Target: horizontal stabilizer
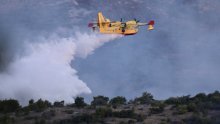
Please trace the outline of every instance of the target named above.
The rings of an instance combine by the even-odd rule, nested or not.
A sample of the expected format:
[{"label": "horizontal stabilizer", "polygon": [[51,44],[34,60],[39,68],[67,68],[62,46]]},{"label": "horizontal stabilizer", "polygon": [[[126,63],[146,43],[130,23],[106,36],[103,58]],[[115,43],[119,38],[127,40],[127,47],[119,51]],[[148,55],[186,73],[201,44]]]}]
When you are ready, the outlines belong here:
[{"label": "horizontal stabilizer", "polygon": [[152,21],[149,21],[148,26],[148,30],[153,30],[154,28],[154,24],[155,24],[154,20],[150,20]]}]

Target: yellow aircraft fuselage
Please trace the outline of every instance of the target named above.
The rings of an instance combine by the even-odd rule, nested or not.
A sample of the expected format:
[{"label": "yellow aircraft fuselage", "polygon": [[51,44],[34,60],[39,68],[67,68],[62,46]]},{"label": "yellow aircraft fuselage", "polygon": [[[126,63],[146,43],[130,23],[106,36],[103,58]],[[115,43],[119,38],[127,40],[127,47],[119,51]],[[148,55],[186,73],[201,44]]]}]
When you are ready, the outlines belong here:
[{"label": "yellow aircraft fuselage", "polygon": [[119,21],[114,22],[110,22],[110,20],[109,19],[105,19],[101,12],[99,12],[98,15],[98,25],[100,33],[113,34],[120,34],[129,35],[136,34],[138,32],[137,25],[135,21],[128,21],[125,23],[123,23]]},{"label": "yellow aircraft fuselage", "polygon": [[136,34],[138,31],[138,26],[141,26],[148,25],[148,30],[152,30],[154,29],[153,24],[154,26],[154,21],[150,21],[149,23],[140,23],[135,20],[133,20],[125,22],[115,21],[111,22],[110,20],[105,18],[102,14],[101,12],[98,13],[97,22],[98,23],[94,23],[92,24],[97,24],[97,26],[90,26],[94,28],[92,29],[98,28],[98,29],[100,33],[109,34],[116,34],[131,35]]}]

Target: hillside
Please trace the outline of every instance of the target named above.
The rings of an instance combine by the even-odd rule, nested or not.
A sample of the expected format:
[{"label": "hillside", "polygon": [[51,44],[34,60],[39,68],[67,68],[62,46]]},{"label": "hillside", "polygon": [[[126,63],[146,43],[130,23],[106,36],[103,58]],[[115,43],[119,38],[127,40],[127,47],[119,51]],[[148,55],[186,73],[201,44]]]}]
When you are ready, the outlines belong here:
[{"label": "hillside", "polygon": [[65,105],[63,101],[51,103],[48,101],[39,99],[38,101],[30,100],[28,106],[22,107],[19,104],[17,100],[0,100],[0,124],[94,124],[151,124],[220,124],[220,95],[219,91],[214,91],[216,92],[210,94],[200,93],[192,97],[188,96],[174,97],[164,100],[155,100],[151,94],[146,92],[143,93],[142,96],[136,98],[132,100],[127,101],[125,97],[119,96],[110,99],[104,96],[98,96],[94,97],[92,102],[89,105],[84,102],[84,98],[80,97],[75,98],[75,103],[71,104]]}]

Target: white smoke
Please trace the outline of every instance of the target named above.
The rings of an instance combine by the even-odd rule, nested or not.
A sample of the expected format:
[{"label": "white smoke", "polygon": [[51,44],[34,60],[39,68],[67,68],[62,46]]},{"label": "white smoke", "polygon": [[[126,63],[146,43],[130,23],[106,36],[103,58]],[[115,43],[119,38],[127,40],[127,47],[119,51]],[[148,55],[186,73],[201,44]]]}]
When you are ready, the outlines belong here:
[{"label": "white smoke", "polygon": [[92,54],[94,50],[102,45],[106,42],[110,41],[121,36],[115,35],[104,35],[81,33],[77,33],[74,37],[65,38],[61,38],[58,36],[52,36],[48,38],[40,38],[41,42],[29,44],[27,46],[28,55],[24,56],[16,59],[10,66],[7,73],[0,74],[0,99],[7,98],[14,98],[19,100],[23,105],[27,103],[27,101],[33,98],[35,100],[40,98],[49,100],[49,101],[53,102],[56,100],[64,100],[67,102],[73,102],[73,97],[82,94],[88,94],[92,92],[87,85],[77,76],[77,71],[71,67],[70,63],[74,60],[76,56],[79,57],[86,58],[88,54]]}]

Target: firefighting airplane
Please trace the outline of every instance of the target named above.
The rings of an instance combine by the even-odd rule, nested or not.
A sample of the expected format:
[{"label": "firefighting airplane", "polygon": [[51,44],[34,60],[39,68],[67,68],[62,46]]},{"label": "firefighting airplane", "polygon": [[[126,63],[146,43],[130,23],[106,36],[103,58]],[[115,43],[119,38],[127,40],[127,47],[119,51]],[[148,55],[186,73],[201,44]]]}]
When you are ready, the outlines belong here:
[{"label": "firefighting airplane", "polygon": [[154,20],[151,20],[147,23],[141,23],[137,20],[136,19],[125,22],[122,22],[122,18],[121,21],[111,21],[103,16],[101,12],[98,12],[97,21],[97,22],[87,24],[89,25],[87,26],[93,29],[93,31],[97,30],[101,33],[108,34],[116,34],[129,35],[133,35],[137,33],[138,32],[138,28],[139,26],[143,26],[148,25],[148,30],[153,30],[154,28]]}]

